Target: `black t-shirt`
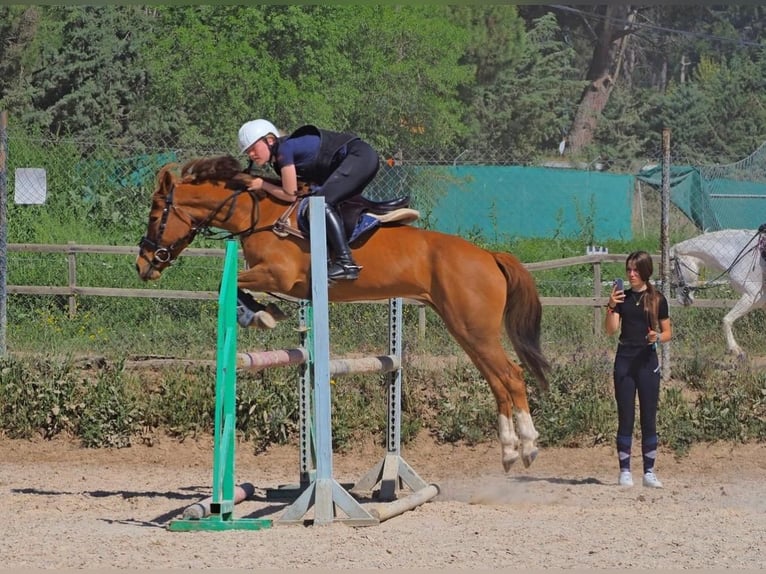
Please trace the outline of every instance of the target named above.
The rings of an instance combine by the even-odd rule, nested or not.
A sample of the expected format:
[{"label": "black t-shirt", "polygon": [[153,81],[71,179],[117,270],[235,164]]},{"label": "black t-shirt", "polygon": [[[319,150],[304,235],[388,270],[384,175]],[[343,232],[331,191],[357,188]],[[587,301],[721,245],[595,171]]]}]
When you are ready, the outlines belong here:
[{"label": "black t-shirt", "polygon": [[[621,331],[619,340],[620,346],[633,347],[644,347],[648,345],[647,336],[650,326],[650,319],[649,314],[644,307],[644,299],[647,291],[636,292],[631,289],[626,289],[624,302],[617,304],[614,312],[621,315]],[[669,310],[667,300],[661,292],[656,291],[659,298],[658,313],[658,320],[669,319]],[[654,325],[651,329],[659,332],[659,325]]]}]

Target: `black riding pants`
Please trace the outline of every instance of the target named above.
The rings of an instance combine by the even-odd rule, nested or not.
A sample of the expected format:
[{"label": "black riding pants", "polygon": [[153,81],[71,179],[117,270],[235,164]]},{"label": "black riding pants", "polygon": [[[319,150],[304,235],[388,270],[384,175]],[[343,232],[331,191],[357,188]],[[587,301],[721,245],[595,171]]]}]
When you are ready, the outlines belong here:
[{"label": "black riding pants", "polygon": [[615,396],[618,414],[618,436],[629,437],[633,434],[635,414],[635,399],[638,394],[641,432],[642,440],[653,439],[656,435],[656,420],[660,387],[660,373],[658,357],[655,349],[651,346],[644,346],[639,348],[620,347],[615,358],[614,367],[614,376]]},{"label": "black riding pants", "polygon": [[334,207],[339,203],[344,200],[361,193],[364,189],[374,178],[379,168],[379,157],[376,151],[368,144],[362,140],[357,139],[350,142],[346,145],[346,153],[330,176],[316,191],[317,195],[323,195],[326,203]]}]

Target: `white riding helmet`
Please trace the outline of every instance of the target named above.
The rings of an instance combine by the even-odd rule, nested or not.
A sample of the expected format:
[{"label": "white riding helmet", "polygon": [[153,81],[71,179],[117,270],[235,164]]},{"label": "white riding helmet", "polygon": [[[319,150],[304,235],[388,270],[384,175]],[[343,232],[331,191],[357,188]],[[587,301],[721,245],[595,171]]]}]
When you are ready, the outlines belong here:
[{"label": "white riding helmet", "polygon": [[245,123],[241,127],[238,134],[240,152],[243,153],[255,142],[269,134],[279,137],[279,132],[273,124],[267,120],[263,119],[256,119]]}]

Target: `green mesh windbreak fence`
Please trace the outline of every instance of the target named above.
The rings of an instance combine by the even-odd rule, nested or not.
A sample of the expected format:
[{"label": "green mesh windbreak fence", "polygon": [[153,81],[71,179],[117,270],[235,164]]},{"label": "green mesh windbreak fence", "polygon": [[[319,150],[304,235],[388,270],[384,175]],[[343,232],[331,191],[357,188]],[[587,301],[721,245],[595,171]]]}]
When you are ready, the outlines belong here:
[{"label": "green mesh windbreak fence", "polygon": [[[670,200],[691,219],[701,231],[716,231],[722,229],[756,229],[766,221],[766,142],[746,159],[732,164],[716,166],[670,166]],[[638,179],[658,189],[662,186],[662,166],[655,166],[641,171],[638,175]]]},{"label": "green mesh windbreak fence", "polygon": [[431,229],[472,238],[482,238],[494,241],[522,237],[580,237],[584,235],[596,240],[615,239],[632,239],[631,220],[634,179],[632,175],[614,174],[566,169],[507,166],[456,166],[442,168],[438,178],[442,182],[440,196],[428,202],[428,206],[424,211],[422,195],[416,195],[416,207],[425,212],[424,217]]}]

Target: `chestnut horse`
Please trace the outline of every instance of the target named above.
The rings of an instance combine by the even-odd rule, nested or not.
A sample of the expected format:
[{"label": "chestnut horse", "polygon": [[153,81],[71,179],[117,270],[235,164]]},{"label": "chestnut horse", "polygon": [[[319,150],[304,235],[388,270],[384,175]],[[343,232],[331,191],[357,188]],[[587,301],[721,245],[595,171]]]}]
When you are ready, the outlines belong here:
[{"label": "chestnut horse", "polygon": [[[546,375],[550,367],[541,350],[540,339],[542,309],[534,278],[519,260],[511,254],[490,252],[455,236],[408,226],[385,224],[352,245],[354,259],[364,268],[357,280],[333,283],[329,289],[329,301],[347,302],[405,297],[432,307],[488,383],[497,403],[499,440],[502,448],[502,463],[506,472],[520,456],[526,467],[537,457],[537,433],[530,412],[522,368],[508,357],[501,342],[503,326],[519,360],[529,370],[542,390],[548,389]],[[309,241],[291,234],[275,234],[272,227],[290,206],[264,193],[245,189],[252,176],[243,172],[239,162],[231,156],[197,159],[185,165],[179,178],[168,164],[159,170],[146,233],[139,245],[136,267],[141,280],[157,280],[163,271],[191,243],[197,233],[215,227],[239,238],[248,268],[238,274],[238,287],[254,292],[277,293],[301,299],[311,297]],[[291,226],[298,227],[292,212]],[[516,418],[517,436],[512,415]]]}]

